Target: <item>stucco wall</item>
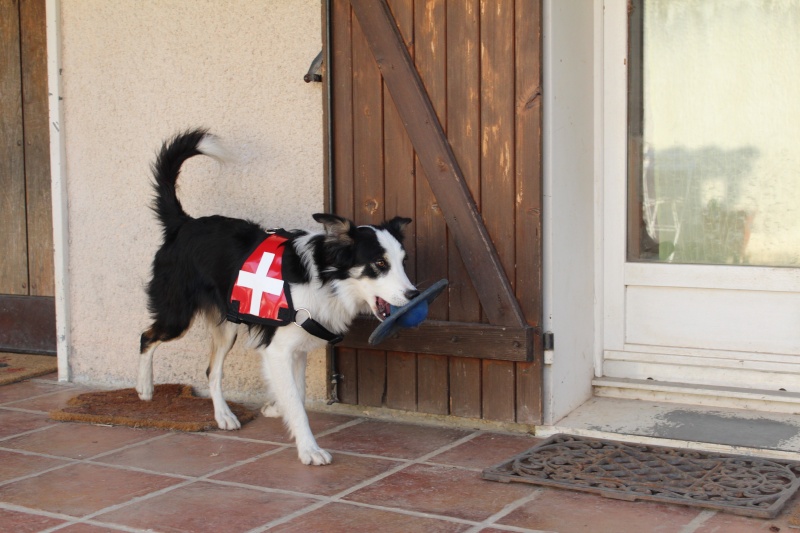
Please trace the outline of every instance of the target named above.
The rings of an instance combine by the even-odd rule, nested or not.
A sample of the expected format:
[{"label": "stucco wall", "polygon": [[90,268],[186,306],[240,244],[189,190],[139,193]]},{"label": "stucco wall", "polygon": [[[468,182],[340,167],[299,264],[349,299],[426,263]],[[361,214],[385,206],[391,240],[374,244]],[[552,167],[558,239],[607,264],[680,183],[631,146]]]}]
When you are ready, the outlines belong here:
[{"label": "stucco wall", "polygon": [[[69,300],[71,341],[69,357],[70,380],[107,387],[132,386],[135,382],[140,334],[149,324],[144,291],[153,255],[159,245],[160,231],[148,207],[151,199],[149,165],[162,139],[184,128],[203,125],[222,137],[239,161],[223,167],[208,159],[195,158],[186,164],[180,180],[180,196],[187,212],[196,216],[216,213],[247,218],[268,226],[314,228],[310,215],[323,208],[322,84],[305,84],[301,78],[321,47],[320,10],[319,0],[270,1],[266,0],[144,0],[62,0],[61,5],[61,41],[64,120],[61,131],[65,145],[69,230],[67,287]],[[155,356],[155,382],[188,382],[204,390],[209,346],[204,326],[197,323],[183,339],[161,346]],[[257,357],[237,345],[227,361],[224,386],[230,398],[258,399],[262,388]],[[310,397],[324,396],[323,353],[312,356]]]}]

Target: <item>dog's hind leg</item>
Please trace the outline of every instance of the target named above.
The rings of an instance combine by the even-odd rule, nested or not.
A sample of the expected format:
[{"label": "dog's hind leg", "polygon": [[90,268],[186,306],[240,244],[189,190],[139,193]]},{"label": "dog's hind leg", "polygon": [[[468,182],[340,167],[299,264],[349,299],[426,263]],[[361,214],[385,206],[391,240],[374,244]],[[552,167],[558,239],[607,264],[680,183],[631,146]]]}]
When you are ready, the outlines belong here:
[{"label": "dog's hind leg", "polygon": [[225,358],[236,340],[237,334],[237,325],[226,320],[221,323],[209,321],[212,333],[212,345],[208,373],[210,394],[213,403],[216,421],[220,429],[229,430],[239,429],[241,425],[237,418],[230,409],[225,400],[222,391],[223,367]]},{"label": "dog's hind leg", "polygon": [[154,386],[153,383],[153,355],[157,347],[160,345],[161,341],[156,338],[153,327],[141,334],[140,342],[140,354],[136,390],[140,399],[144,401],[148,401],[152,400]]},{"label": "dog's hind leg", "polygon": [[298,457],[303,464],[324,465],[331,464],[332,458],[329,453],[318,446],[310,429],[295,371],[297,362],[289,346],[281,346],[280,342],[273,342],[269,347],[259,349],[265,369],[265,375],[275,397],[277,406],[282,414],[286,425],[295,440],[298,452]]},{"label": "dog's hind leg", "polygon": [[191,314],[186,314],[178,320],[166,321],[158,317],[149,329],[142,333],[140,340],[140,355],[136,390],[141,400],[146,401],[152,400],[154,387],[153,382],[153,356],[156,349],[160,344],[181,337],[191,325]]}]

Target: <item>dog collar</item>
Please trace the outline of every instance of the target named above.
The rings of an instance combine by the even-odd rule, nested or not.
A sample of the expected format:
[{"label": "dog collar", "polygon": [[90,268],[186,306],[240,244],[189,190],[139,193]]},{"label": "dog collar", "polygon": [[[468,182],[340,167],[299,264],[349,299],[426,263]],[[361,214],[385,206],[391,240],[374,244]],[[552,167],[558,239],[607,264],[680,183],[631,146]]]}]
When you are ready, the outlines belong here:
[{"label": "dog collar", "polygon": [[[257,324],[278,327],[294,324],[311,334],[332,344],[340,342],[344,336],[332,333],[314,319],[306,308],[295,309],[291,297],[290,285],[284,280],[283,269],[283,257],[287,243],[294,237],[292,233],[279,229],[274,230],[249,253],[235,275],[228,299],[229,304],[227,320],[236,323]],[[303,322],[299,322],[297,318],[304,318]]]}]

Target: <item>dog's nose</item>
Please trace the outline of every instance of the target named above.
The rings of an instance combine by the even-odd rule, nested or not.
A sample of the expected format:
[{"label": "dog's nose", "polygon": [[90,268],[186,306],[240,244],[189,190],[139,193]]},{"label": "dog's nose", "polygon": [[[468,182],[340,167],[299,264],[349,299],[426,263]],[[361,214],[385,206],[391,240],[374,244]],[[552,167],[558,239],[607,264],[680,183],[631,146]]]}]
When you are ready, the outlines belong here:
[{"label": "dog's nose", "polygon": [[415,289],[413,290],[409,290],[404,293],[404,296],[409,300],[411,300],[419,295],[421,293],[417,290]]}]

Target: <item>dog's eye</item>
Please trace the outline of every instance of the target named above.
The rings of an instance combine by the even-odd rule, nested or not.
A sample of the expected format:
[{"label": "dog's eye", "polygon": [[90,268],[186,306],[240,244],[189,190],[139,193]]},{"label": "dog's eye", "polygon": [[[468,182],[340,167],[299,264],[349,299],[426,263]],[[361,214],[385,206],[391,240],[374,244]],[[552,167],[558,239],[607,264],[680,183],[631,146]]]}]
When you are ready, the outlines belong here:
[{"label": "dog's eye", "polygon": [[387,268],[388,264],[386,260],[382,259],[375,261],[374,264],[378,269],[383,270]]}]

